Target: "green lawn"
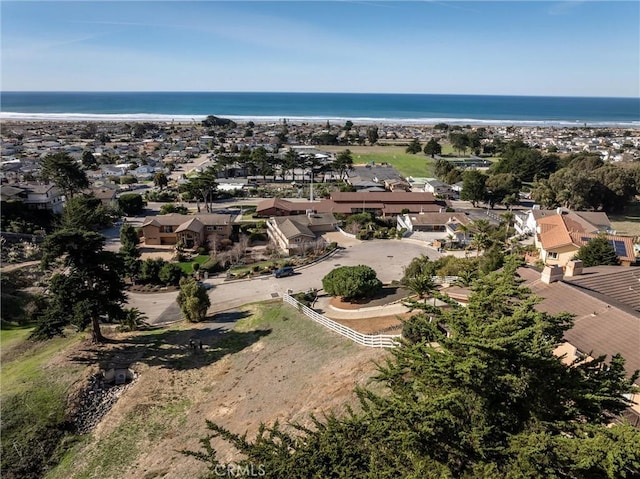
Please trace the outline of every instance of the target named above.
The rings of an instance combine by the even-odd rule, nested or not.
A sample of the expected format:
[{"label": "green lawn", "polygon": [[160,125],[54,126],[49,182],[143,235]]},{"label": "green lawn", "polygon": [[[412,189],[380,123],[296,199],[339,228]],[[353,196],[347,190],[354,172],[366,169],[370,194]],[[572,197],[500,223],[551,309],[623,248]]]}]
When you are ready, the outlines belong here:
[{"label": "green lawn", "polygon": [[185,274],[191,274],[194,272],[193,268],[193,264],[197,263],[201,265],[207,261],[211,257],[208,255],[198,255],[192,261],[178,263],[180,267]]},{"label": "green lawn", "polygon": [[[427,177],[433,177],[433,160],[422,152],[414,155],[406,153],[404,146],[390,146],[378,147],[380,146],[369,147],[349,146],[355,164],[359,164],[368,163],[373,161],[377,164],[383,163],[387,163],[395,167],[402,176]],[[322,148],[328,151],[337,152],[343,151],[347,148],[339,147],[323,147]]]}]

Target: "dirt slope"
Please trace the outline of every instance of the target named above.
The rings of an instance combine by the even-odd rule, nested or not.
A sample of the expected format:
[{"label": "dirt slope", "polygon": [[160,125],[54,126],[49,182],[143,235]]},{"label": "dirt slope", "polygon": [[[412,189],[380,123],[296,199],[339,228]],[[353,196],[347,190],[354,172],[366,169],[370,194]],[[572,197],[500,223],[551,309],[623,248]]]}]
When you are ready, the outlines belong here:
[{"label": "dirt slope", "polygon": [[[181,325],[171,329],[120,337],[118,341],[101,350],[87,348],[76,353],[72,361],[100,362],[104,367],[117,362],[130,364],[138,376],[92,433],[86,437],[48,477],[134,478],[139,479],[196,477],[205,471],[204,465],[177,452],[183,448],[199,450],[199,439],[207,435],[205,420],[211,420],[235,432],[255,434],[260,423],[297,421],[307,423],[310,414],[329,410],[342,411],[347,403],[355,404],[354,386],[367,382],[376,369],[371,360],[380,360],[387,352],[356,345],[310,321],[289,306],[278,303],[254,308],[239,315],[246,316],[232,333],[220,334],[215,322],[199,324],[192,328]],[[219,449],[219,457],[232,460],[235,452],[223,443]],[[188,346],[190,337],[203,341],[204,349],[195,353]]]}]

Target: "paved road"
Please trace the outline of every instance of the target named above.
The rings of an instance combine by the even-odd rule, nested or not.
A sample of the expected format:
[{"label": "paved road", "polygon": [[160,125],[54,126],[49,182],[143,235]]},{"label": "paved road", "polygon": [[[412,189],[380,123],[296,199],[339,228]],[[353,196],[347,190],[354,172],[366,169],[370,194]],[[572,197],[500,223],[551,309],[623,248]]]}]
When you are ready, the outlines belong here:
[{"label": "paved road", "polygon": [[[278,278],[267,276],[248,280],[224,281],[224,275],[206,280],[216,286],[209,292],[212,305],[208,312],[210,314],[235,308],[248,303],[283,297],[281,296],[289,290],[296,292],[303,291],[313,288],[322,289],[321,279],[337,266],[353,266],[361,264],[369,265],[376,270],[379,279],[385,283],[400,279],[403,274],[403,269],[414,257],[424,254],[433,259],[438,258],[441,254],[424,246],[407,241],[397,240],[376,240],[365,242],[342,249],[321,262],[300,269],[292,277]],[[180,319],[179,311],[175,305],[176,292],[172,293],[148,294],[129,294],[129,305],[137,307],[147,315],[151,323],[168,322]]]}]

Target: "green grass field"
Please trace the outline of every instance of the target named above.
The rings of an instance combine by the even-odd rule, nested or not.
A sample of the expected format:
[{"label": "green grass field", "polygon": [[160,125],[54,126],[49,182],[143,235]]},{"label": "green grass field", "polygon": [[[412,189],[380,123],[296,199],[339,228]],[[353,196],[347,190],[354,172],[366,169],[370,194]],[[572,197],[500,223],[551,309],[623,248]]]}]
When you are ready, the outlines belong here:
[{"label": "green grass field", "polygon": [[[387,146],[381,147],[377,146],[369,147],[353,146],[349,147],[355,164],[361,164],[373,162],[377,164],[383,163],[387,163],[395,167],[402,176],[425,177],[433,177],[433,160],[422,153],[413,155],[405,152],[405,147],[395,146]],[[341,147],[328,147],[323,146],[322,149],[332,152],[338,152],[343,151],[347,148]]]},{"label": "green grass field", "polygon": [[611,214],[609,216],[612,225],[619,235],[620,234],[625,235],[640,236],[640,202],[636,202],[629,204],[625,209],[625,213],[617,215]]}]

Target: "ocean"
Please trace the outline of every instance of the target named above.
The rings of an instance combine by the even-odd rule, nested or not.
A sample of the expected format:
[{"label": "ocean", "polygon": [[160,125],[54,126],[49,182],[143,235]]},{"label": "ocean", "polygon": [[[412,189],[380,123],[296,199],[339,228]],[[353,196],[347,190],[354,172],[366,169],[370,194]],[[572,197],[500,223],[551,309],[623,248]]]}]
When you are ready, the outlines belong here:
[{"label": "ocean", "polygon": [[454,124],[534,126],[605,126],[640,127],[640,98],[610,98],[466,95],[315,93],[206,92],[0,92],[0,119],[33,120],[92,120],[115,121],[174,121],[179,122],[200,121],[209,114],[241,121],[278,121],[285,119],[296,122],[350,121],[364,123],[433,124],[443,122]]}]

